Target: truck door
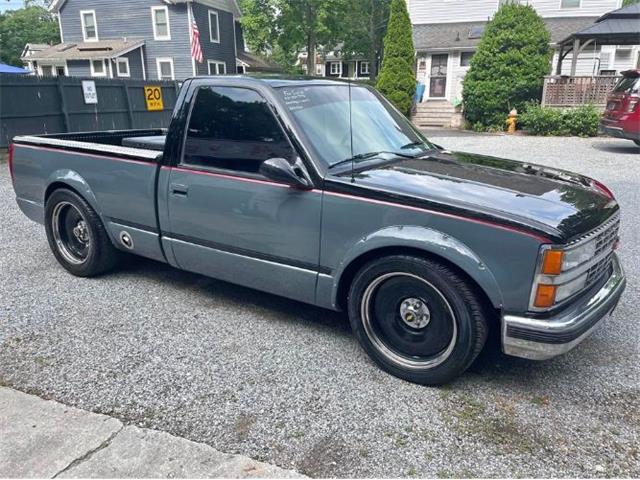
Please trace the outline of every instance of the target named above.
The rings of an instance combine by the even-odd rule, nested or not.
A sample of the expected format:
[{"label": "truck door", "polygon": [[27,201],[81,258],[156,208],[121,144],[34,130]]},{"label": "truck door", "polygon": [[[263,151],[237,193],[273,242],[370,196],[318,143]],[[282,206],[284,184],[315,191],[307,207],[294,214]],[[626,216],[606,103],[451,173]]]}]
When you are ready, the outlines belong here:
[{"label": "truck door", "polygon": [[266,100],[255,90],[240,87],[202,86],[197,90],[188,122],[183,152],[176,166],[170,167],[168,183],[167,202],[170,232],[162,232],[166,243],[170,244],[177,263],[183,269],[307,302],[313,302],[318,269],[321,195],[318,191],[304,191],[268,180],[259,173],[259,164],[270,158],[279,157],[294,161],[296,153]]}]

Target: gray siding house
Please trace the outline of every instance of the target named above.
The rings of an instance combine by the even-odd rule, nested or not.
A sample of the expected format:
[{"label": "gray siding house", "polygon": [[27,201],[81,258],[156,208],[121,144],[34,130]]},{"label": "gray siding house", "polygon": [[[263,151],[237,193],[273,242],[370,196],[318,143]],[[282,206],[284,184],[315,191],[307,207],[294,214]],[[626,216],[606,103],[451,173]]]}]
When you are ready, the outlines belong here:
[{"label": "gray siding house", "polygon": [[[249,66],[246,62],[239,21],[240,11],[236,0],[129,0],[125,2],[114,0],[55,0],[51,8],[59,17],[62,43],[30,54],[23,59],[29,68],[41,75],[61,75],[89,77],[180,80],[197,75],[244,72]],[[203,54],[203,63],[196,62],[191,56],[191,21],[196,22],[200,35],[200,43]]]}]

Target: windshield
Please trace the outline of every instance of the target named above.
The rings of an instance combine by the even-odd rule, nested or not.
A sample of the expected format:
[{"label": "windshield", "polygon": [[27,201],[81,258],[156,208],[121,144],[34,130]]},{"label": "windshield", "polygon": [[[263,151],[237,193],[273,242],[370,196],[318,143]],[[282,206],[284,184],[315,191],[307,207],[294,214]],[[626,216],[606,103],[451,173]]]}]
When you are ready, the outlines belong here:
[{"label": "windshield", "polygon": [[[416,131],[406,118],[394,110],[386,100],[361,85],[353,85],[351,89],[351,129],[349,114],[349,85],[326,85],[284,87],[277,89],[286,106],[302,129],[303,133],[325,163],[330,167],[354,156],[360,156],[375,152],[394,152],[415,156],[434,148],[425,138]],[[353,152],[350,148],[353,140]]]},{"label": "windshield", "polygon": [[640,89],[640,77],[634,76],[625,76],[618,82],[613,91],[617,93],[637,93]]}]

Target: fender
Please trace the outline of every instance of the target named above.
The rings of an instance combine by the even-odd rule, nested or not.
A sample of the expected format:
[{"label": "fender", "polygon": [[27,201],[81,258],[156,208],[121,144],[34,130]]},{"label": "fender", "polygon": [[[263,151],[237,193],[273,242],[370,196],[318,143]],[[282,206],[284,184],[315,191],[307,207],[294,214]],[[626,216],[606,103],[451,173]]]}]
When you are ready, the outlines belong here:
[{"label": "fender", "polygon": [[338,308],[338,298],[341,278],[349,266],[360,257],[372,251],[390,247],[404,247],[416,249],[444,258],[462,270],[474,280],[484,292],[495,307],[499,308],[503,303],[501,290],[493,274],[481,259],[463,243],[456,239],[439,231],[429,228],[417,226],[392,226],[379,230],[368,235],[352,246],[336,269],[333,278],[331,301],[333,308]]},{"label": "fender", "polygon": [[45,198],[49,190],[51,185],[55,183],[61,183],[70,187],[79,193],[90,205],[98,214],[102,218],[102,212],[98,202],[94,194],[89,185],[79,173],[73,170],[67,169],[58,169],[51,173],[47,179],[45,187]]}]

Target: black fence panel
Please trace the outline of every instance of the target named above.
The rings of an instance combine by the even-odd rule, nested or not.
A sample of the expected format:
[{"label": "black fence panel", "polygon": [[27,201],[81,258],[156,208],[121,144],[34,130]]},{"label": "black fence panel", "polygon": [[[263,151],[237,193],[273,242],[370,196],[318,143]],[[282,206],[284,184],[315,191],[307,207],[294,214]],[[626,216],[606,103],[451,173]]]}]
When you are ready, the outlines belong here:
[{"label": "black fence panel", "polygon": [[[17,135],[62,133],[88,131],[157,128],[168,127],[179,90],[179,83],[170,81],[60,77],[43,77],[0,74],[0,147],[7,147],[13,137]],[[147,110],[144,87],[161,86],[164,110],[152,111]],[[82,86],[82,80],[89,80],[95,82],[98,104],[86,104]]]}]

